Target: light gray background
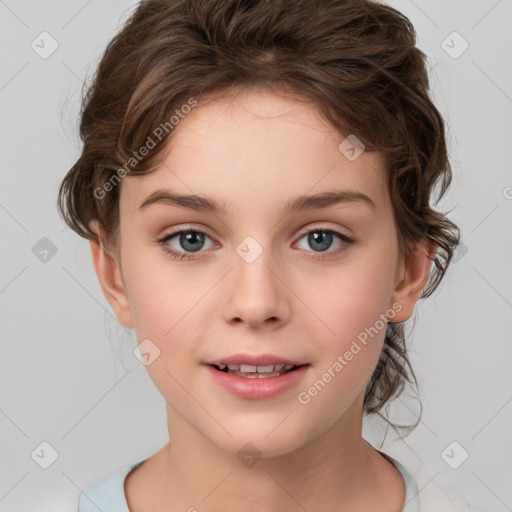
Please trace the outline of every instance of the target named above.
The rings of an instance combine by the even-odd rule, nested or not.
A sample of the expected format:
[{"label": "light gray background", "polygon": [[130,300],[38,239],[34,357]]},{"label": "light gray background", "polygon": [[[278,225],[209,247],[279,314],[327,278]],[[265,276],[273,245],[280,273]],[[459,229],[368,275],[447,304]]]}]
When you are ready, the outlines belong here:
[{"label": "light gray background", "polygon": [[[118,324],[96,280],[87,243],[62,224],[55,206],[58,184],[81,151],[76,127],[82,81],[94,68],[103,49],[136,3],[118,0],[0,1],[0,37],[2,51],[0,94],[2,112],[0,213],[2,249],[0,282],[1,334],[1,427],[0,511],[75,511],[80,490],[93,482],[153,453],[167,441],[164,402],[133,353],[135,335]],[[434,99],[448,125],[448,142],[454,174],[453,190],[443,204],[461,228],[466,252],[461,250],[435,297],[417,305],[417,320],[410,343],[413,364],[420,383],[424,410],[422,422],[407,439],[385,445],[383,449],[402,458],[414,452],[427,471],[419,483],[420,489],[445,478],[485,510],[500,512],[512,509],[510,424],[512,419],[511,354],[512,271],[511,216],[512,203],[511,140],[512,84],[510,62],[512,7],[511,0],[450,1],[394,0],[388,2],[409,17],[418,31],[418,46],[428,55]],[[51,56],[44,60],[30,46],[43,30],[49,32],[60,46]],[[455,60],[441,47],[444,40],[455,30],[470,44],[467,50]],[[470,456],[458,469],[452,469],[440,455],[455,440]],[[45,440],[58,452],[58,459],[47,469],[42,469],[31,456]],[[32,248],[46,236],[58,250],[44,262]],[[411,420],[414,409],[405,397],[396,403],[398,413]],[[448,41],[454,52],[461,48],[461,40]],[[458,446],[451,458],[462,457]]]}]

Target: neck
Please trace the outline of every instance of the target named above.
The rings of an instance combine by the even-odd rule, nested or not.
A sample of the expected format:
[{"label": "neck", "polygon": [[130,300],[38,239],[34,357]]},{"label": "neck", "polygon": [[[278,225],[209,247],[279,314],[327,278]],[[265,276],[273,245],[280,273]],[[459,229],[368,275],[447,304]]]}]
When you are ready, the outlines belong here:
[{"label": "neck", "polygon": [[[292,509],[309,511],[332,510],[339,512],[369,509],[400,510],[405,499],[405,489],[400,473],[361,437],[361,411],[348,412],[330,429],[292,451],[278,456],[244,459],[220,448],[183,420],[169,405],[167,410],[170,441],[152,457],[152,466],[148,465],[146,481],[150,481],[151,510],[198,510],[212,512],[236,510],[275,512]],[[134,506],[131,510],[140,510]]]}]

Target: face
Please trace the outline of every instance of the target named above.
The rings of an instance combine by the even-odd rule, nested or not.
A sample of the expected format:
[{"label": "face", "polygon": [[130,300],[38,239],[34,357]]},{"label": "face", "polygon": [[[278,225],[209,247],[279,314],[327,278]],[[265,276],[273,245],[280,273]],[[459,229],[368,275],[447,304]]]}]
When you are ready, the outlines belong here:
[{"label": "face", "polygon": [[[397,323],[409,315],[417,295],[412,294],[427,272],[407,272],[398,252],[398,238],[387,188],[384,162],[378,153],[362,152],[354,161],[338,148],[345,137],[326,124],[311,107],[267,92],[254,91],[199,104],[175,127],[166,160],[153,174],[123,179],[120,192],[120,266],[115,269],[122,280],[119,289],[108,297],[123,325],[135,328],[138,343],[145,340],[152,362],[146,368],[177,423],[194,429],[216,446],[234,454],[249,441],[266,456],[288,453],[351,420],[361,417],[363,393],[377,363],[385,335],[386,318]],[[227,374],[219,369],[231,358],[231,363],[248,364]],[[207,201],[176,199],[184,195],[199,196]],[[285,362],[294,367],[283,375]]]}]

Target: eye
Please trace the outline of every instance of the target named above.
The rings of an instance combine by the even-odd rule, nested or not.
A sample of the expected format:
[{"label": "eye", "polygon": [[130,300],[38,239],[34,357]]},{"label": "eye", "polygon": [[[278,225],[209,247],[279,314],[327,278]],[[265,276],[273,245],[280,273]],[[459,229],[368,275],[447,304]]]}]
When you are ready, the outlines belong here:
[{"label": "eye", "polygon": [[[195,229],[180,229],[166,235],[157,241],[162,245],[163,250],[169,254],[175,259],[186,259],[191,260],[193,253],[201,251],[204,247],[205,243],[205,239],[211,239],[205,232]],[[170,243],[174,238],[174,246]],[[211,246],[215,245],[213,242]]]},{"label": "eye", "polygon": [[[211,248],[216,245],[208,234],[201,230],[189,228],[183,228],[172,232],[157,240],[165,252],[169,254],[173,259],[190,261],[195,258],[194,253],[199,253],[205,247],[205,242],[208,238],[211,242],[210,246],[205,248]],[[313,249],[313,259],[324,259],[328,257],[336,255],[348,249],[348,246],[355,242],[352,238],[344,234],[332,229],[318,226],[302,231],[299,241],[306,239],[306,243]],[[338,246],[334,250],[328,251],[334,242],[337,242]],[[309,249],[302,247],[298,247],[307,251]]]},{"label": "eye", "polygon": [[[340,253],[346,250],[351,243],[355,242],[352,238],[344,234],[330,228],[314,227],[313,229],[309,228],[308,230],[303,232],[303,236],[299,240],[299,242],[304,239],[309,246],[315,250],[313,252],[319,253],[328,252],[326,256],[320,255],[312,257],[316,259],[320,259]],[[338,247],[331,251],[327,250],[332,246],[333,242],[338,242]],[[300,248],[307,250],[307,248],[299,247]]]}]

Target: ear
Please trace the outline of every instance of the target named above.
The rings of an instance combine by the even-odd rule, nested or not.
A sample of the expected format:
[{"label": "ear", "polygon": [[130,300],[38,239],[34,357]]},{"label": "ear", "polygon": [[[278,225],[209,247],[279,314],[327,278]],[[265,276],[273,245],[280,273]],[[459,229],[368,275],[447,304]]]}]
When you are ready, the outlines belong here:
[{"label": "ear", "polygon": [[[92,256],[94,267],[104,295],[114,311],[119,322],[127,328],[133,328],[134,325],[128,299],[123,281],[119,262],[108,254],[102,243],[91,240],[90,243]],[[99,240],[101,240],[99,227],[96,221],[92,221],[89,226],[97,235]]]},{"label": "ear", "polygon": [[401,305],[402,309],[396,313],[392,321],[398,323],[406,321],[412,315],[416,302],[420,297],[427,282],[433,259],[437,251],[437,247],[424,239],[420,239],[411,249],[406,255],[401,258],[398,265],[395,286],[390,302],[390,308],[397,303]]}]

